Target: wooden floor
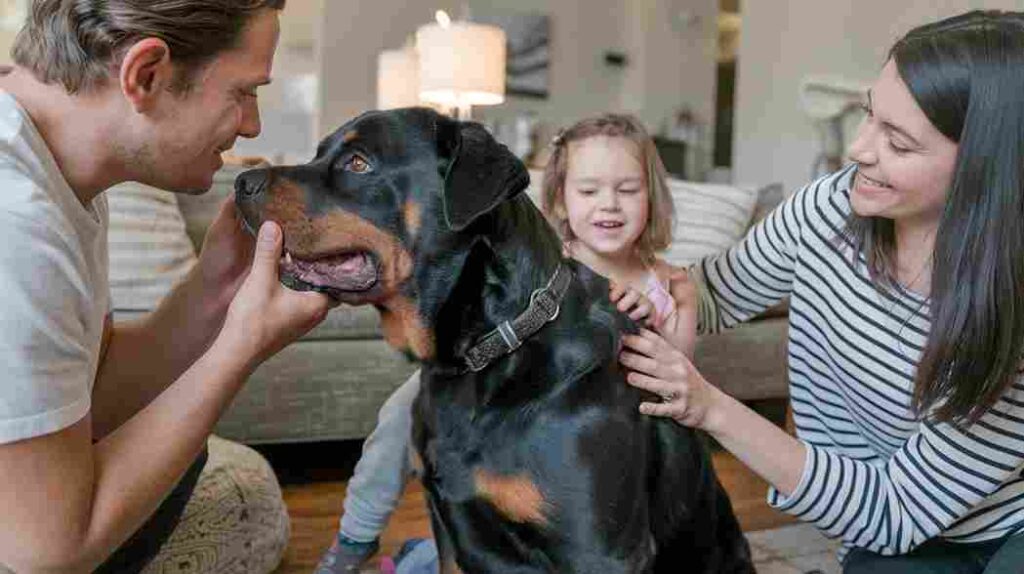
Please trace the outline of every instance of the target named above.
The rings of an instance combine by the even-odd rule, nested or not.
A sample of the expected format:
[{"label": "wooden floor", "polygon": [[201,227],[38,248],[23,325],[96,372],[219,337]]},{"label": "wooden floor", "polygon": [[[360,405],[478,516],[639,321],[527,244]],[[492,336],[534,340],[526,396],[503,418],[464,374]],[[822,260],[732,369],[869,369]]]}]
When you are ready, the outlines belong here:
[{"label": "wooden floor", "polygon": [[[291,539],[285,558],[275,574],[311,574],[322,553],[329,545],[337,530],[346,484],[344,480],[306,480],[283,485],[284,497],[292,519]],[[714,463],[720,479],[729,493],[740,522],[745,531],[764,529],[791,523],[793,519],[768,507],[765,502],[766,484],[729,454],[719,451],[714,453]],[[381,540],[383,554],[393,555],[404,540],[413,537],[429,536],[430,527],[423,499],[423,492],[418,483],[412,483],[409,487]]]}]

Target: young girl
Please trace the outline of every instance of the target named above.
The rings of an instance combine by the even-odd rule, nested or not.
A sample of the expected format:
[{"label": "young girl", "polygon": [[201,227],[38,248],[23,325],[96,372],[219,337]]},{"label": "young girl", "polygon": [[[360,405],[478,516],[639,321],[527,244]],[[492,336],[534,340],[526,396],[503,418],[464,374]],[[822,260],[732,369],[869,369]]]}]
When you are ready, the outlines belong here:
[{"label": "young girl", "polygon": [[[612,281],[610,297],[619,310],[655,329],[668,343],[688,356],[692,354],[696,321],[694,306],[680,307],[675,302],[693,299],[692,289],[683,274],[655,256],[670,244],[674,210],[665,180],[665,171],[653,143],[638,120],[630,116],[609,114],[580,121],[558,136],[542,182],[542,209],[563,236],[566,255],[582,262]],[[339,533],[316,570],[316,574],[352,573],[378,549],[378,538],[399,501],[409,472],[407,454],[411,424],[411,406],[420,388],[418,371],[390,397],[380,411],[378,425],[365,443],[362,456],[349,483]]]},{"label": "young girl", "polygon": [[631,368],[630,383],[674,400],[641,406],[641,411],[705,430],[770,483],[769,503],[819,527],[826,535],[843,540],[844,573],[1024,573],[1024,383],[1021,378],[1024,327],[1024,13],[974,12],[914,29],[897,43],[868,95],[868,115],[849,151],[854,164],[799,191],[751,232],[738,247],[693,267],[694,281],[708,286],[700,298],[701,328],[710,332],[747,319],[787,295],[791,296],[789,356],[791,395],[797,438],[793,438],[706,382],[686,359],[654,332],[626,338],[622,363]]}]

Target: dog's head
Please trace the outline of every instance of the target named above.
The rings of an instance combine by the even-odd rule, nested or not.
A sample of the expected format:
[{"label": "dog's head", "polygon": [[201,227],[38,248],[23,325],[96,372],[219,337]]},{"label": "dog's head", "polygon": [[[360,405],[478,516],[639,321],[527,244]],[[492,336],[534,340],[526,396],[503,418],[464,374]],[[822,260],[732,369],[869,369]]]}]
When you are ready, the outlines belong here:
[{"label": "dog's head", "polygon": [[431,355],[433,340],[424,323],[421,298],[438,298],[446,294],[419,292],[413,275],[457,273],[458,263],[444,262],[459,256],[482,216],[526,187],[530,178],[521,162],[478,124],[452,120],[429,109],[415,108],[382,112],[369,112],[351,121],[323,140],[314,159],[308,164],[255,170],[242,174],[236,181],[236,203],[250,231],[266,220],[276,221],[283,229],[285,255],[280,267],[282,280],[292,288],[319,291],[348,304],[376,304],[381,310],[388,342],[421,358]]}]

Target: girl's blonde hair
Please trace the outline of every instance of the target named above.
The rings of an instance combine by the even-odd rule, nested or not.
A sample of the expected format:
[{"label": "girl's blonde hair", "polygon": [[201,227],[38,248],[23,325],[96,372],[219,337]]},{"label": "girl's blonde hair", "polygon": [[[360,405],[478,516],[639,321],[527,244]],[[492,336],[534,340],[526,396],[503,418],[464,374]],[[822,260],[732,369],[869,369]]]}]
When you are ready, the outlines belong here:
[{"label": "girl's blonde hair", "polygon": [[542,209],[563,239],[567,241],[574,239],[565,213],[565,182],[569,158],[568,147],[570,143],[597,136],[620,137],[631,141],[639,152],[645,175],[644,185],[648,193],[649,203],[648,218],[643,232],[637,242],[638,255],[647,263],[653,262],[656,253],[664,250],[671,244],[674,215],[674,206],[666,181],[666,171],[651,138],[638,118],[632,115],[608,113],[581,120],[559,133],[552,142],[553,150],[544,172],[542,183]]}]

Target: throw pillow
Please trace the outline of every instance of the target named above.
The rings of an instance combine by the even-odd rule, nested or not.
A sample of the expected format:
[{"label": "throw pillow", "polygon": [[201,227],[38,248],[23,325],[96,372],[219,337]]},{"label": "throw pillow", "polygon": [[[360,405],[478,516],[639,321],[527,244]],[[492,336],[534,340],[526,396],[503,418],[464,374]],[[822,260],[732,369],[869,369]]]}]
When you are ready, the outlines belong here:
[{"label": "throw pillow", "polygon": [[721,184],[700,183],[670,178],[668,183],[676,211],[676,223],[673,242],[663,256],[669,263],[682,266],[693,263],[705,256],[723,252],[740,240],[748,230],[758,197],[757,189]]},{"label": "throw pillow", "polygon": [[110,262],[111,309],[118,311],[146,311],[154,309],[158,303],[170,290],[172,286],[186,275],[196,261],[195,251],[185,232],[185,226],[174,194],[138,183],[125,183],[111,188],[107,193],[110,214],[108,238]]}]

